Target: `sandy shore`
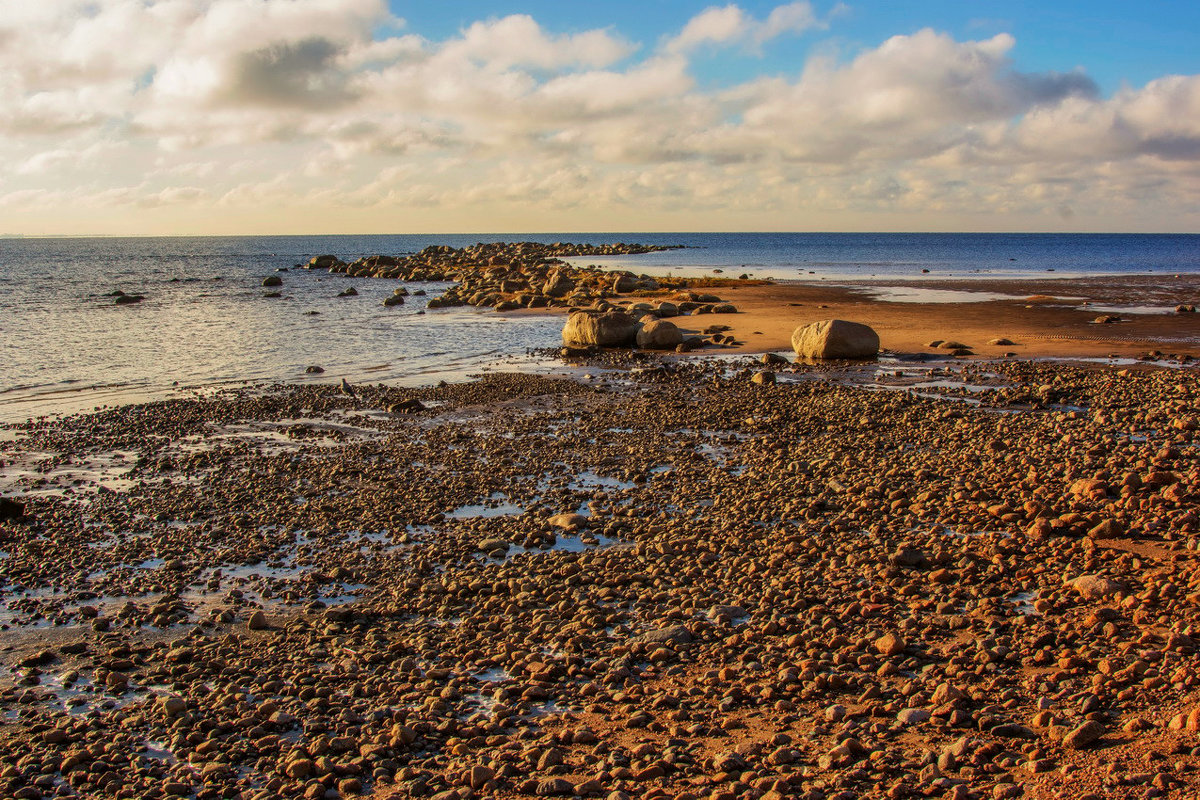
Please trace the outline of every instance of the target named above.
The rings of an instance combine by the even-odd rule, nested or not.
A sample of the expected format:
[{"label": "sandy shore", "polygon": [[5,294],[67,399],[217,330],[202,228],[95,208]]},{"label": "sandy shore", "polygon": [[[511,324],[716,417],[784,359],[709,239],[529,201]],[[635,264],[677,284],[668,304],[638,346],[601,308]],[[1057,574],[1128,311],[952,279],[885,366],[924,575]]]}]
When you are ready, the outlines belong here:
[{"label": "sandy shore", "polygon": [[[8,503],[0,508],[0,797],[240,798],[433,797],[784,798],[1184,798],[1200,794],[1197,551],[1200,546],[1197,369],[1004,362],[775,367],[779,384],[756,384],[756,359],[710,361],[608,354],[583,364],[579,381],[508,374],[432,389],[314,386],[243,389],[7,428],[0,449]],[[963,310],[928,335],[968,336]],[[798,287],[795,302],[857,302]],[[985,319],[969,330],[1013,336]],[[740,300],[753,320],[755,289]]]},{"label": "sandy shore", "polygon": [[[736,348],[750,352],[789,351],[791,333],[798,325],[828,317],[868,323],[880,334],[882,348],[904,354],[937,352],[926,344],[939,339],[967,343],[980,357],[998,357],[1010,352],[1022,357],[1140,357],[1152,352],[1200,356],[1200,315],[1172,313],[1176,305],[1196,303],[1200,290],[1196,276],[1027,281],[978,280],[960,281],[895,281],[835,287],[811,284],[778,284],[769,286],[721,287],[719,294],[736,305],[741,313],[710,320],[731,326],[731,333],[741,344]],[[1013,299],[972,302],[888,302],[875,299],[873,293],[894,287],[948,292],[967,298],[966,292],[1011,295]],[[1163,312],[1152,314],[1110,311],[1129,306],[1157,306]],[[1096,318],[1117,314],[1122,322],[1097,325]],[[988,345],[994,339],[1009,339],[1013,345]]]}]

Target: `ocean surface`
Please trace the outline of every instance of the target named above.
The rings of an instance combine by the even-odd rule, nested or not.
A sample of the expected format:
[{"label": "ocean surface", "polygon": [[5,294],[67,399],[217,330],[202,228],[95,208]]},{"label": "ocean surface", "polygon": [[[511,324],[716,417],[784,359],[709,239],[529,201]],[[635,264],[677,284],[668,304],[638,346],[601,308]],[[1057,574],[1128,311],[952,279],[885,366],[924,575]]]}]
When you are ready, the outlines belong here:
[{"label": "ocean surface", "polygon": [[[888,282],[896,279],[1033,278],[1108,275],[1200,273],[1200,235],[979,234],[550,234],[0,239],[0,420],[12,421],[50,413],[70,412],[137,398],[168,396],[177,389],[260,381],[383,382],[412,385],[462,379],[493,368],[541,368],[526,357],[527,350],[558,345],[561,318],[509,315],[471,308],[441,309],[422,314],[426,298],[410,297],[405,305],[386,309],[381,304],[398,283],[293,269],[317,254],[331,253],[347,261],[370,254],[403,255],[435,243],[460,247],[478,242],[509,241],[629,242],[685,246],[681,249],[636,256],[579,259],[575,262],[651,274],[748,276],[783,280]],[[283,278],[282,298],[265,299],[262,278],[277,274]],[[116,290],[148,297],[140,305],[116,306],[108,294]],[[360,296],[340,299],[337,294],[352,285]],[[445,285],[418,285],[434,297]],[[310,364],[325,368],[323,374],[305,374]]]}]

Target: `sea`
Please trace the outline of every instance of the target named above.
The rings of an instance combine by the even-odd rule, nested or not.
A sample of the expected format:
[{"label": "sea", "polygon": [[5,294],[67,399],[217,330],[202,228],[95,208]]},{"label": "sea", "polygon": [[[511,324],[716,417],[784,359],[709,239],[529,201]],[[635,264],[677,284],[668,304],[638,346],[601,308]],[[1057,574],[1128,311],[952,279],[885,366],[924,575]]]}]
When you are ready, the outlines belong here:
[{"label": "sea", "polygon": [[[532,352],[558,345],[562,319],[469,308],[426,310],[426,301],[447,285],[422,284],[428,295],[388,309],[381,304],[398,283],[296,269],[315,255],[332,254],[346,261],[371,254],[404,255],[433,244],[461,247],[479,242],[522,241],[674,245],[680,248],[637,256],[576,259],[577,263],[654,275],[748,277],[788,281],[887,284],[892,281],[1200,274],[1200,235],[1065,234],[629,233],[82,238],[0,238],[0,421],[13,421],[244,383],[348,381],[413,385],[462,380],[498,369],[548,369]],[[883,297],[898,301],[936,298],[937,289],[923,295],[910,287]],[[282,277],[281,298],[266,298],[262,280],[271,274]],[[114,305],[112,291],[146,296],[137,305]],[[349,285],[359,292],[356,297],[337,297]]]}]

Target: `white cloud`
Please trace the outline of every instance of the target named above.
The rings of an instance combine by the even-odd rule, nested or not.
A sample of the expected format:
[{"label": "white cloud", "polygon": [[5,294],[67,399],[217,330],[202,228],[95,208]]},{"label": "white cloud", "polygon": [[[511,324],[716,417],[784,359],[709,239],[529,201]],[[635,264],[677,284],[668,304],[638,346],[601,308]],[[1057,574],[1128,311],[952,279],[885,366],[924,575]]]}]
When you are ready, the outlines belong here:
[{"label": "white cloud", "polygon": [[820,27],[810,2],[793,2],[788,4],[779,6],[772,10],[767,19],[754,31],[753,36],[757,45],[787,33],[802,33],[810,29]]},{"label": "white cloud", "polygon": [[831,214],[1003,213],[1041,218],[1069,207],[1081,225],[1105,209],[1153,209],[1181,218],[1200,209],[1200,76],[1168,76],[1105,98],[1083,71],[1024,73],[1013,63],[1014,39],[1006,34],[968,42],[931,30],[890,38],[843,61],[811,56],[790,73],[713,90],[693,79],[692,59],[716,45],[738,58],[787,35],[826,27],[809,2],[782,4],[760,19],[733,5],[711,7],[684,23],[678,34],[646,52],[611,28],[559,33],[522,14],[476,22],[440,42],[403,29],[382,0],[46,0],[6,5],[0,15],[0,175],[6,216],[52,208],[152,209],[164,219],[203,220],[206,214],[265,219],[272,209],[309,210],[319,222],[324,205],[379,212],[399,208],[460,218],[468,209],[527,216],[527,228],[546,227],[568,209],[577,210],[579,227],[593,227],[587,209],[645,224],[688,214],[776,215],[781,221]]},{"label": "white cloud", "polygon": [[607,66],[631,54],[635,48],[629,43],[602,30],[595,30],[573,35],[548,36],[533,18],[527,15],[512,15],[500,19],[473,23],[464,31],[459,39],[450,41],[443,49],[443,57],[451,61],[460,59],[481,62],[493,68],[504,69],[519,66],[533,67],[547,70],[573,66],[598,67]]},{"label": "white cloud", "polygon": [[711,7],[690,20],[676,37],[668,42],[664,48],[669,52],[684,52],[697,46],[708,43],[725,43],[742,38],[750,27],[750,20],[739,6],[731,4],[723,7]]},{"label": "white cloud", "polygon": [[765,20],[757,20],[735,4],[710,7],[688,21],[679,34],[667,41],[663,49],[670,53],[684,53],[705,45],[726,45],[739,43],[756,47],[785,34],[798,34],[816,28],[824,27],[824,23],[818,20],[811,3],[806,0],[801,0],[775,7]]}]

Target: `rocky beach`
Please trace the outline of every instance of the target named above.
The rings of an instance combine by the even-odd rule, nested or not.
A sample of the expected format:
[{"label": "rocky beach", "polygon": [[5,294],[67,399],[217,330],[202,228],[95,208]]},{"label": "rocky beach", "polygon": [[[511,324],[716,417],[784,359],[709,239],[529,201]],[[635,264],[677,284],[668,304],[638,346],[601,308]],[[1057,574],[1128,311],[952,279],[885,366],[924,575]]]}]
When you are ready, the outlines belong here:
[{"label": "rocky beach", "polygon": [[1200,800],[1200,3],[899,3],[882,0],[432,3],[368,0],[0,0],[0,800]]},{"label": "rocky beach", "polygon": [[[403,281],[410,300],[424,281],[454,282],[437,298],[508,313],[559,316],[565,344],[535,355],[559,365],[552,375],[500,370],[465,383],[415,387],[333,381],[179,390],[172,399],[4,424],[0,444],[0,798],[475,798],[496,797],[705,798],[1186,798],[1200,794],[1200,458],[1195,314],[1186,310],[1191,280],[990,283],[1012,300],[893,304],[860,286],[778,285],[738,278],[668,279],[564,265],[573,245],[469,251],[450,248],[353,264],[331,257],[310,266],[345,276]],[[829,317],[870,322],[880,360],[814,362],[783,355],[797,327]],[[1152,317],[1110,310],[1152,290],[1181,311]],[[623,346],[578,334],[612,329]]]}]

